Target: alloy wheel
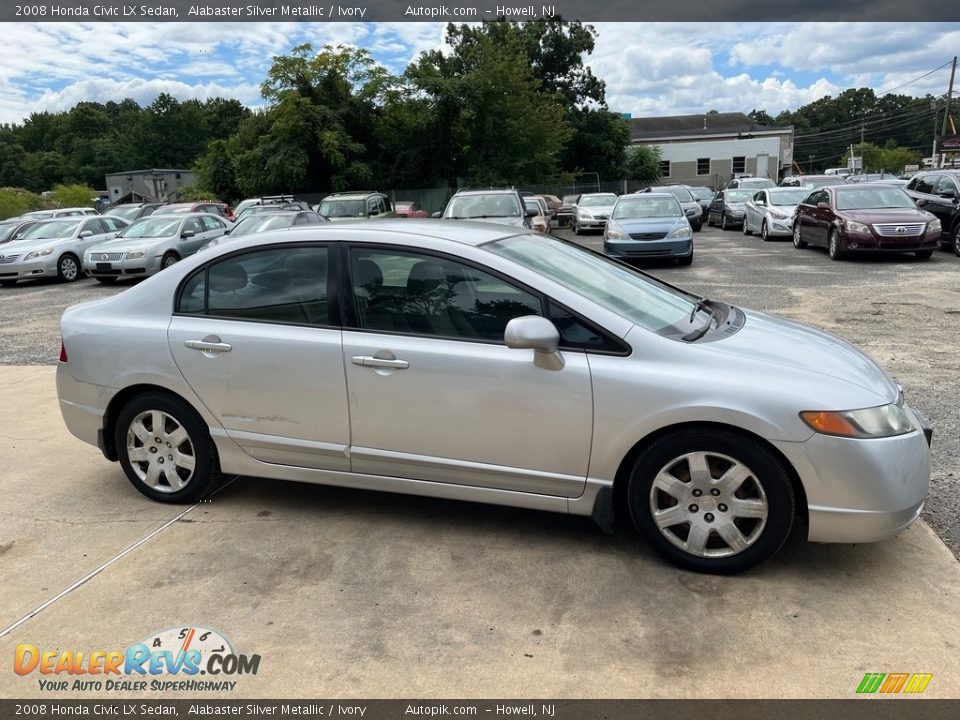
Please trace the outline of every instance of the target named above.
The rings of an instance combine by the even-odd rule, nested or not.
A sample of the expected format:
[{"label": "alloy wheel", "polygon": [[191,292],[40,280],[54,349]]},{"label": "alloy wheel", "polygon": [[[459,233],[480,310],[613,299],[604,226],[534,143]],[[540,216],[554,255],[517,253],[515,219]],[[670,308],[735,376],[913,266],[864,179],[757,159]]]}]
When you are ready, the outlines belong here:
[{"label": "alloy wheel", "polygon": [[150,488],[158,492],[169,493],[180,491],[190,483],[196,466],[196,451],[188,432],[175,417],[161,410],[147,410],[136,415],[128,427],[126,441],[127,455],[131,466],[139,479]]},{"label": "alloy wheel", "polygon": [[77,279],[79,272],[79,268],[75,259],[69,255],[64,255],[59,262],[59,273],[63,280],[67,282],[72,282]]}]

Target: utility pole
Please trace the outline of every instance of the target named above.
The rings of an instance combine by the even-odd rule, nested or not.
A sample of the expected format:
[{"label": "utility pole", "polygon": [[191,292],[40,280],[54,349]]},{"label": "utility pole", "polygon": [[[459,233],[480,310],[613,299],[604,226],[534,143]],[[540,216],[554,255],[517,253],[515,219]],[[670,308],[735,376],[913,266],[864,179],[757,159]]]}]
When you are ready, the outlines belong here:
[{"label": "utility pole", "polygon": [[[941,136],[945,136],[948,130],[948,126],[950,119],[950,115],[952,95],[957,63],[957,56],[954,56],[952,63],[950,79],[946,101],[946,108],[941,132]],[[938,157],[938,166],[942,163],[941,159],[943,155],[942,152]]]},{"label": "utility pole", "polygon": [[809,155],[808,156],[808,174],[812,174],[812,170],[813,162],[815,155],[811,154]]}]

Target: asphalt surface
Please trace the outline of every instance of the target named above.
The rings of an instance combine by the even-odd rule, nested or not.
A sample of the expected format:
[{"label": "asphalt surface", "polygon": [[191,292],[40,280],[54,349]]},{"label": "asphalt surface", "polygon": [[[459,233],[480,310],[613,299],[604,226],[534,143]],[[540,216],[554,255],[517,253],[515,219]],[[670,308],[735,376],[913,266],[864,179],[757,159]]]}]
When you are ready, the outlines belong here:
[{"label": "asphalt surface", "polygon": [[[653,275],[692,291],[744,307],[775,313],[817,326],[851,341],[876,359],[903,387],[909,402],[930,417],[934,425],[931,488],[924,519],[960,559],[960,362],[957,345],[960,308],[960,258],[940,250],[927,262],[909,255],[862,257],[842,262],[831,261],[822,249],[796,250],[788,239],[768,243],[731,231],[706,228],[695,236],[695,260],[690,268],[653,262],[643,267]],[[13,288],[0,288],[0,365],[42,365],[55,363],[59,352],[59,317],[68,305],[121,292],[125,285],[105,286],[87,278],[67,286],[47,281],[21,283]],[[580,236],[565,230],[555,233],[598,249],[602,243],[599,235]]]}]

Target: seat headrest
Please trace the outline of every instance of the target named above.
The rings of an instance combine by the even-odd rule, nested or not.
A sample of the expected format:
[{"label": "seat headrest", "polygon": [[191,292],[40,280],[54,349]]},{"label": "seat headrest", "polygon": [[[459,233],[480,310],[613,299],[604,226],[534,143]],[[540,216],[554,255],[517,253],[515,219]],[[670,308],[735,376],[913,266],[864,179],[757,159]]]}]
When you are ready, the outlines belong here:
[{"label": "seat headrest", "polygon": [[357,270],[355,280],[355,286],[364,288],[369,291],[381,287],[383,283],[383,276],[381,268],[374,261],[365,258],[359,260],[357,264]]},{"label": "seat headrest", "polygon": [[244,268],[240,265],[236,263],[225,263],[211,269],[209,274],[210,290],[216,292],[226,292],[241,289],[247,286],[248,282],[248,277]]},{"label": "seat headrest", "polygon": [[407,285],[408,291],[421,292],[428,292],[437,288],[447,280],[446,274],[441,264],[435,261],[424,260],[419,262],[411,268],[408,279]]}]

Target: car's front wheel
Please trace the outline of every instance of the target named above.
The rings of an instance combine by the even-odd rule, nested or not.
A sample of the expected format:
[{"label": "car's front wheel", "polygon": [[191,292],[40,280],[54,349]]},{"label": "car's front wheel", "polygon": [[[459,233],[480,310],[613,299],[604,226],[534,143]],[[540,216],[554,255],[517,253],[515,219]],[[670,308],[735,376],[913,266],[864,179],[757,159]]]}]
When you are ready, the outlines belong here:
[{"label": "car's front wheel", "polygon": [[77,257],[68,252],[59,258],[57,265],[57,271],[58,279],[62,282],[74,282],[80,277],[80,262]]},{"label": "car's front wheel", "polygon": [[960,223],[959,221],[953,231],[952,238],[952,248],[955,254],[960,258]]},{"label": "car's front wheel", "polygon": [[765,218],[762,222],[760,232],[762,240],[765,242],[769,241],[769,233],[768,224]]},{"label": "car's front wheel", "polygon": [[742,231],[743,235],[747,236],[752,235],[752,230],[749,228],[747,220],[745,215],[742,225]]},{"label": "car's front wheel", "polygon": [[841,243],[839,233],[835,230],[831,230],[828,242],[828,253],[831,260],[838,261],[844,259],[845,254],[841,247]]},{"label": "car's front wheel", "polygon": [[170,267],[179,261],[179,257],[173,252],[167,252],[161,260],[161,269],[166,269]]},{"label": "car's front wheel", "polygon": [[756,439],[736,431],[713,428],[682,428],[662,436],[643,450],[634,463],[627,492],[630,513],[636,527],[655,550],[675,565],[692,571],[728,574],[744,571],[772,557],[786,541],[793,524],[795,499],[788,469],[777,455]]},{"label": "car's front wheel", "polygon": [[720,220],[720,228],[725,231],[728,230],[728,222],[725,213],[721,213]]},{"label": "car's front wheel", "polygon": [[114,430],[114,439],[119,461],[127,477],[137,490],[155,500],[170,503],[190,503],[200,499],[208,492],[218,473],[216,453],[206,425],[197,412],[182,400],[166,394],[151,392],[135,397],[120,411]]},{"label": "car's front wheel", "polygon": [[795,248],[799,249],[803,249],[807,247],[807,242],[801,239],[801,226],[798,220],[793,224],[793,243]]}]

